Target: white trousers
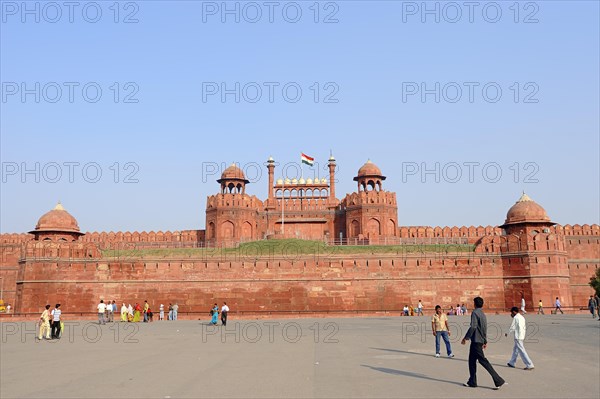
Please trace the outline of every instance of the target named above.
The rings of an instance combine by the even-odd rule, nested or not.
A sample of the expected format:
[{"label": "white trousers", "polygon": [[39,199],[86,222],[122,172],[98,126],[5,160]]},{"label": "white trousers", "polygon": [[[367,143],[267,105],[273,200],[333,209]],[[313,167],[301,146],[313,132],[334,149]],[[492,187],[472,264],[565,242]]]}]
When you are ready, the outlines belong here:
[{"label": "white trousers", "polygon": [[526,367],[530,368],[534,366],[526,351],[524,347],[524,341],[522,340],[515,339],[514,344],[512,356],[508,363],[514,366],[516,362],[519,355],[520,355]]}]

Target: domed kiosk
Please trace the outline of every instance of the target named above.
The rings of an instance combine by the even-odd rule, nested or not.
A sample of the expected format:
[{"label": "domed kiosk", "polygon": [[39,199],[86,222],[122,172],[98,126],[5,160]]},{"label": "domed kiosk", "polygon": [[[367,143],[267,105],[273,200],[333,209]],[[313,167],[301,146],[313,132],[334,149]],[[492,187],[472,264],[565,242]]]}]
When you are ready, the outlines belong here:
[{"label": "domed kiosk", "polygon": [[54,241],[69,242],[76,241],[85,233],[81,233],[76,219],[68,212],[64,208],[60,202],[52,209],[52,210],[41,216],[34,230],[30,231],[29,233],[34,235],[36,241]]},{"label": "domed kiosk", "polygon": [[233,162],[222,174],[220,179],[216,181],[221,184],[221,193],[224,194],[228,193],[235,194],[245,194],[245,186],[250,182],[246,178],[244,172]]},{"label": "domed kiosk", "polygon": [[373,163],[369,159],[359,170],[357,176],[353,180],[358,182],[358,191],[382,191],[382,182],[387,179],[382,173],[379,167]]},{"label": "domed kiosk", "polygon": [[504,224],[499,227],[504,228],[507,234],[529,232],[533,233],[542,231],[556,224],[555,222],[552,222],[544,208],[534,201],[526,194],[523,191],[523,193],[517,202],[511,207],[507,213],[506,219]]}]

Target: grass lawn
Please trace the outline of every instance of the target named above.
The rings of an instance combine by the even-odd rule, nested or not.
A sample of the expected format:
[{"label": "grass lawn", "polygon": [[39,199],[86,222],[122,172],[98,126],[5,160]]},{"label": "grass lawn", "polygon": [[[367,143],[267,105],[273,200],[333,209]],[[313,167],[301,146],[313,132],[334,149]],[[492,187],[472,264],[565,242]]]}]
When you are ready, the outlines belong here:
[{"label": "grass lawn", "polygon": [[441,253],[474,252],[474,246],[465,244],[448,244],[418,245],[414,244],[398,245],[373,245],[351,246],[327,245],[320,241],[315,241],[295,239],[287,239],[283,240],[265,240],[243,243],[235,247],[211,248],[135,248],[134,243],[126,249],[111,249],[102,251],[103,257],[126,258],[179,258],[214,257],[234,255],[252,258],[259,258],[264,256],[275,257],[281,256],[316,255],[331,256],[353,254],[362,254],[405,255],[427,253]]}]

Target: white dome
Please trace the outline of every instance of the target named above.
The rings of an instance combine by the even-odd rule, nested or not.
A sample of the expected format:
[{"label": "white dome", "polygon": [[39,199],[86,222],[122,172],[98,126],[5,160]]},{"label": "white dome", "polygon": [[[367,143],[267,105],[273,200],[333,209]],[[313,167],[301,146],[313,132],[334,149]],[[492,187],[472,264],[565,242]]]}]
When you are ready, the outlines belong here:
[{"label": "white dome", "polygon": [[310,184],[309,185],[313,184],[313,180],[310,178],[309,177],[306,181],[306,184]]},{"label": "white dome", "polygon": [[284,183],[283,178],[282,180],[281,178],[277,180],[276,184],[278,185],[282,185]]},{"label": "white dome", "polygon": [[291,182],[289,178],[286,178],[285,180],[285,184],[288,184],[288,186]]},{"label": "white dome", "polygon": [[300,184],[306,184],[306,182],[304,178],[299,178],[301,179],[297,182]]},{"label": "white dome", "polygon": [[327,184],[327,180],[324,178],[321,179],[321,184]]},{"label": "white dome", "polygon": [[295,177],[293,180],[292,178],[291,184],[298,184],[298,181]]}]

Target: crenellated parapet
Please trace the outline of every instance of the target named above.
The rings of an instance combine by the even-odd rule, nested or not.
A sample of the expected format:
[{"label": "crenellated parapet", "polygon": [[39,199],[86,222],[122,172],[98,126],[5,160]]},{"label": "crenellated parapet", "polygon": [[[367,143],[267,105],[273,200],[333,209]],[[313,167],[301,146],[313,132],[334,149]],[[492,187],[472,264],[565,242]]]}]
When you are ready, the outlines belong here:
[{"label": "crenellated parapet", "polygon": [[486,226],[442,226],[405,226],[399,228],[399,234],[401,238],[465,238],[469,240],[469,243],[475,243],[481,238],[488,236],[499,236],[503,234],[503,230],[497,226]]},{"label": "crenellated parapet", "polygon": [[207,197],[207,211],[213,209],[226,207],[227,208],[244,208],[257,210],[261,210],[264,206],[263,202],[257,197],[253,195],[243,194],[220,193],[213,195]]},{"label": "crenellated parapet", "polygon": [[204,230],[182,230],[180,231],[152,231],[148,232],[144,231],[140,232],[136,231],[132,232],[127,231],[125,232],[90,232],[85,234],[80,240],[81,242],[98,243],[103,243],[138,242],[142,243],[179,242],[183,243],[188,242],[200,242],[204,240]]},{"label": "crenellated parapet", "polygon": [[593,225],[585,224],[581,225],[577,224],[572,225],[568,224],[563,225],[557,225],[552,228],[557,234],[561,234],[567,236],[600,236],[600,226],[597,224],[591,224]]},{"label": "crenellated parapet", "polygon": [[30,241],[34,239],[34,235],[27,233],[7,233],[3,234],[0,234],[0,244],[21,244]]},{"label": "crenellated parapet", "polygon": [[349,194],[343,199],[340,205],[340,209],[345,210],[356,206],[373,205],[382,205],[397,206],[396,197],[396,192],[380,191],[361,191]]},{"label": "crenellated parapet", "polygon": [[532,236],[522,235],[487,235],[478,239],[475,245],[475,252],[484,254],[501,253],[513,253],[555,251],[563,252],[566,251],[565,242],[562,236],[555,234],[554,232],[546,233],[541,232]]}]

